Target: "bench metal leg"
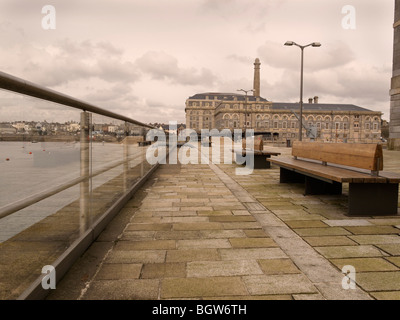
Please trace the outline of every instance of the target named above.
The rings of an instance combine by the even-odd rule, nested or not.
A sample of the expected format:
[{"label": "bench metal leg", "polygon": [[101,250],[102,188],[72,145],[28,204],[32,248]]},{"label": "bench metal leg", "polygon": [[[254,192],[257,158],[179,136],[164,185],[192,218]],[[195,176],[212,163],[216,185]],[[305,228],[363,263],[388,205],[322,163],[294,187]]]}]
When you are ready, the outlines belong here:
[{"label": "bench metal leg", "polygon": [[305,179],[305,176],[294,171],[286,169],[282,167],[280,167],[280,183],[304,183]]},{"label": "bench metal leg", "polygon": [[260,156],[258,155],[254,155],[254,169],[266,169],[270,168],[270,162],[266,161],[266,156],[264,155]]},{"label": "bench metal leg", "polygon": [[307,176],[306,175],[305,182],[305,195],[322,195],[327,194],[338,195],[342,194],[342,184],[338,182],[334,181],[331,183]]},{"label": "bench metal leg", "polygon": [[396,215],[398,212],[398,200],[399,184],[395,183],[390,184],[390,183],[383,184],[377,183],[376,184],[370,183],[349,183],[349,209],[348,213],[351,217],[352,215],[361,216],[367,216],[374,215],[372,216],[387,215]]}]

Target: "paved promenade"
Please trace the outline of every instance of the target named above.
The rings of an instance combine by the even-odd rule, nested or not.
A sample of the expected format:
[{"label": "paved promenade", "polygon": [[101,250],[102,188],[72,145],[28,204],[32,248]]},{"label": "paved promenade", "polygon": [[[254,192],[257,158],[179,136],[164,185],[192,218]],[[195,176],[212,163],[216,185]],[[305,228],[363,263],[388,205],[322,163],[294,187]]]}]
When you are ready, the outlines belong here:
[{"label": "paved promenade", "polygon": [[[303,186],[296,184],[279,184],[279,168],[256,170],[250,175],[235,175],[236,164],[190,164],[186,165],[162,165],[110,224],[52,292],[47,299],[310,299],[400,299],[400,217],[363,217],[351,218],[346,216],[347,192],[345,185],[342,196],[303,196]],[[341,270],[346,264],[355,267],[357,288],[346,290],[342,288],[343,276]],[[384,151],[385,170],[400,172],[400,152]],[[288,154],[291,149],[267,147],[265,149]]]}]

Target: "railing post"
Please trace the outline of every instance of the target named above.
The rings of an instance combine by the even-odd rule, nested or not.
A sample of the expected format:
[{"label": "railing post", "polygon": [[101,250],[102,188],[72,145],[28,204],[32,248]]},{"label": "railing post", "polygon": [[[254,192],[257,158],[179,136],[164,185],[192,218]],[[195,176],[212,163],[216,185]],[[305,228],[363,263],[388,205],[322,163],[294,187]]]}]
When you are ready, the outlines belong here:
[{"label": "railing post", "polygon": [[81,117],[80,146],[80,172],[81,178],[85,178],[80,184],[80,234],[82,235],[87,229],[90,223],[89,218],[89,208],[90,204],[89,201],[90,187],[89,183],[90,165],[90,132],[91,114],[85,111],[81,113]]},{"label": "railing post", "polygon": [[129,133],[129,127],[127,122],[125,122],[124,131],[125,137],[123,140],[123,162],[124,160],[123,167],[123,192],[125,193],[128,189],[129,164],[128,158],[129,156],[129,143],[128,139]]}]

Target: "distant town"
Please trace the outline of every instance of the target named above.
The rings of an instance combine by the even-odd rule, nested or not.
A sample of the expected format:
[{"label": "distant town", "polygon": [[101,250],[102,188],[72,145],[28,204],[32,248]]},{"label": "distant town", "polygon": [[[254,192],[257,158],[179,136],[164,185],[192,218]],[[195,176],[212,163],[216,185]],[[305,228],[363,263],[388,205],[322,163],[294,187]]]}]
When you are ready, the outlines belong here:
[{"label": "distant town", "polygon": [[[75,121],[68,121],[64,123],[41,121],[43,122],[31,121],[17,121],[13,122],[0,122],[0,141],[29,140],[33,138],[44,138],[39,140],[57,140],[61,139],[66,140],[79,140],[80,127],[80,123]],[[100,123],[98,124],[93,124],[91,134],[94,139],[102,137],[107,140],[113,140],[121,138],[127,133],[132,136],[137,136],[144,135],[146,132],[145,128],[135,125],[129,125],[125,128],[125,124]],[[169,124],[159,123],[150,123],[147,125],[164,130],[169,130]],[[186,125],[181,123],[176,126],[180,130],[186,128]]]}]

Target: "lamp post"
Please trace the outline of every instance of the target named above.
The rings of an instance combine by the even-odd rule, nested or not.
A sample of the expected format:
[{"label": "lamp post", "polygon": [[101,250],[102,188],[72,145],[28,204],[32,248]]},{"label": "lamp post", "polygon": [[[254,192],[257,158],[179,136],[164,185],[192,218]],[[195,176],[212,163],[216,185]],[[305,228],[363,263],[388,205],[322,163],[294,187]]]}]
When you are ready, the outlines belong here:
[{"label": "lamp post", "polygon": [[249,90],[239,89],[236,91],[243,91],[245,94],[245,122],[244,131],[246,131],[247,127],[247,96],[248,92],[254,92],[254,90],[253,89]]},{"label": "lamp post", "polygon": [[300,92],[300,114],[299,135],[299,141],[302,141],[302,128],[303,124],[302,122],[303,104],[303,72],[304,50],[305,48],[310,46],[315,47],[319,47],[322,45],[318,42],[314,42],[304,46],[298,44],[292,41],[288,41],[284,44],[287,46],[294,46],[292,45],[298,46],[301,50],[301,71]]}]

